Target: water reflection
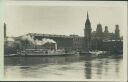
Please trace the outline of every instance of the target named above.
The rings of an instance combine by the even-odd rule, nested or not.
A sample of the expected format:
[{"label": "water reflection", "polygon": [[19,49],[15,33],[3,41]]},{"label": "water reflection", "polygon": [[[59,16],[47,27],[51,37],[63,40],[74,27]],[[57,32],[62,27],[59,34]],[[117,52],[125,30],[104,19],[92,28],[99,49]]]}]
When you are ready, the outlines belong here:
[{"label": "water reflection", "polygon": [[5,58],[5,75],[6,79],[11,78],[36,78],[49,79],[54,79],[56,78],[57,80],[68,79],[66,80],[71,79],[81,80],[88,79],[118,79],[122,78],[122,60],[121,58],[117,59],[107,58],[97,59],[99,58],[91,59],[87,58],[83,56],[72,56],[68,57],[25,57],[9,57]]},{"label": "water reflection", "polygon": [[92,69],[91,60],[89,62],[89,60],[85,62],[85,75],[86,79],[91,79],[91,72],[92,74],[91,69],[92,71],[91,67]]}]

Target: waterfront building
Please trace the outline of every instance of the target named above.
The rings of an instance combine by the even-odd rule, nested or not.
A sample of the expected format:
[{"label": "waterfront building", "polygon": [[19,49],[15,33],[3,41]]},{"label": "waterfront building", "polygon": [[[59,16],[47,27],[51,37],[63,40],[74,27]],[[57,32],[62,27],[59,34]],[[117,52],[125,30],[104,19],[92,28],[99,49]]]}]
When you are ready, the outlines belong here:
[{"label": "waterfront building", "polygon": [[[92,32],[91,22],[90,21],[89,16],[87,11],[87,18],[85,22],[84,34],[84,38],[83,36],[75,35],[63,35],[47,34],[31,33],[26,34],[22,36],[14,37],[13,38],[14,40],[11,48],[16,48],[12,50],[20,49],[18,50],[31,49],[41,49],[45,48],[52,49],[63,49],[67,51],[75,50],[85,52],[89,52],[91,50],[97,50],[108,51],[112,51],[113,49],[122,50],[123,50],[123,41],[121,39],[120,34],[119,25],[114,25],[116,26],[115,33],[110,33],[108,29],[108,26],[105,26],[105,30],[103,32],[102,24],[97,24],[97,26],[96,30]],[[10,43],[11,42],[5,39],[5,48],[7,48]],[[6,38],[6,24],[4,24],[4,38]],[[44,42],[46,43],[44,46]]]},{"label": "waterfront building", "polygon": [[82,51],[83,49],[83,43],[84,37],[83,37],[76,35],[70,35],[70,36],[72,39],[73,44],[72,42],[72,48],[73,50]]},{"label": "waterfront building", "polygon": [[[80,50],[80,52],[83,48],[83,37],[76,35],[68,35],[70,36],[63,35],[59,35],[45,34],[31,33],[29,33],[23,36],[17,37],[16,40],[18,40],[22,42],[25,47],[26,45],[26,48],[35,48],[36,47],[37,48],[37,46],[35,46],[35,44],[34,45],[32,44],[36,41],[40,41],[39,42],[43,40],[41,39],[47,38],[45,39],[50,39],[56,42],[58,50],[59,49],[64,49],[68,51],[73,50]],[[29,38],[30,41],[23,40],[24,37]],[[38,48],[40,46],[41,49],[41,45],[39,45],[38,44]]]}]

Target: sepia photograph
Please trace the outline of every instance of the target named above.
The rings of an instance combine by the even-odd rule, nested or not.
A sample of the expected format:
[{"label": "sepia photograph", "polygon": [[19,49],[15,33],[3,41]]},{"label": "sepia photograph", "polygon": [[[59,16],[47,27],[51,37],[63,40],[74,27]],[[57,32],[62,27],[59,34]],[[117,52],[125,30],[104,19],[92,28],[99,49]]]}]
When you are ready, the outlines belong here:
[{"label": "sepia photograph", "polygon": [[6,1],[4,8],[4,23],[3,27],[4,31],[4,62],[4,80],[30,80],[53,81],[77,81],[94,80],[121,81],[123,82],[124,78],[124,66],[126,62],[124,62],[126,58],[124,52],[124,37],[125,39],[124,33],[127,27],[125,18],[127,17],[125,9],[126,9],[126,2],[117,1],[117,2],[108,1],[108,2],[101,1],[97,2],[90,2],[84,1],[86,2],[65,3],[67,2],[61,3],[62,2],[57,3],[53,3],[47,2],[47,3],[36,1],[35,2],[31,1],[23,2],[25,1]]}]

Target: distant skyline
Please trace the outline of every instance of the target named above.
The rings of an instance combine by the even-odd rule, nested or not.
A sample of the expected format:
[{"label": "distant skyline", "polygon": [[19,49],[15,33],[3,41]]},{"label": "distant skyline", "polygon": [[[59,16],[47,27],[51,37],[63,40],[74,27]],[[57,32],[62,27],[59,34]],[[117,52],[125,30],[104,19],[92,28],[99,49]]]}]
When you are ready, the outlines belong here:
[{"label": "distant skyline", "polygon": [[84,31],[87,12],[88,10],[90,22],[91,20],[92,31],[95,31],[98,23],[102,24],[103,32],[106,25],[107,27],[108,25],[109,32],[114,32],[115,28],[115,25],[118,24],[120,28],[120,32],[122,36],[123,26],[124,28],[123,21],[124,23],[123,16],[123,7],[119,6],[50,6],[32,5],[6,5],[5,10],[5,22],[7,25],[7,36],[18,36],[29,33],[34,33],[51,34],[55,34],[66,35],[75,34],[81,36],[85,35],[84,34]]}]

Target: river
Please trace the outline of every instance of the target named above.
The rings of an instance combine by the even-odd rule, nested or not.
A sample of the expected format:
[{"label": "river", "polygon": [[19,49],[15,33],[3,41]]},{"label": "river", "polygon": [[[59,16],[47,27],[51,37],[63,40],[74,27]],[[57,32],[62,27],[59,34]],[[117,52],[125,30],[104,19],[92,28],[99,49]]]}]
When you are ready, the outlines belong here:
[{"label": "river", "polygon": [[122,79],[122,69],[123,59],[121,58],[88,58],[84,56],[69,56],[65,57],[5,57],[5,68],[4,72],[6,80],[7,79],[13,79],[17,78],[21,79],[28,79],[32,78],[46,80],[77,80],[94,79]]}]

